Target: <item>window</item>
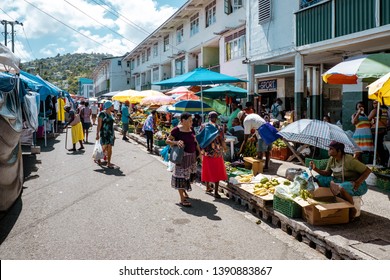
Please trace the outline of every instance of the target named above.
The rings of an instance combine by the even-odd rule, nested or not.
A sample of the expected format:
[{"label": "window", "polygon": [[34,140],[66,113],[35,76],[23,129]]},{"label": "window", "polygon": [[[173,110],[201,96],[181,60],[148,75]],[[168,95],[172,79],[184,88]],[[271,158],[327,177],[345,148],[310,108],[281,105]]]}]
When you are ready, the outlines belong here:
[{"label": "window", "polygon": [[119,66],[123,65],[121,64],[121,60],[118,60],[118,66]]},{"label": "window", "polygon": [[137,66],[141,65],[140,64],[140,56],[137,56]]},{"label": "window", "polygon": [[261,24],[271,20],[271,0],[258,0],[258,6],[259,24]]},{"label": "window", "polygon": [[141,54],[142,58],[142,63],[145,63],[145,52],[144,52]]},{"label": "window", "polygon": [[224,0],[224,10],[225,14],[230,14],[241,8],[242,8],[243,4],[241,3],[244,1],[240,0]]},{"label": "window", "polygon": [[146,61],[149,61],[150,59],[151,54],[151,50],[149,47],[146,52]]},{"label": "window", "polygon": [[155,68],[153,68],[153,74],[152,72],[153,79],[152,77],[153,82],[159,81],[159,68],[157,67]]},{"label": "window", "polygon": [[182,58],[176,59],[175,62],[175,75],[178,76],[176,75],[181,75],[185,73],[185,59],[184,57]]},{"label": "window", "polygon": [[242,30],[231,35],[226,37],[225,41],[226,61],[243,57],[247,56],[246,55],[246,40],[245,29]]},{"label": "window", "polygon": [[168,34],[165,38],[164,36],[164,49],[163,47],[164,52],[168,51],[170,49],[169,46],[169,36]]},{"label": "window", "polygon": [[196,14],[190,18],[190,36],[192,36],[198,33],[199,31],[199,13]]},{"label": "window", "polygon": [[133,70],[135,66],[135,61],[133,58],[130,62],[130,69]]},{"label": "window", "polygon": [[153,56],[156,57],[158,56],[158,43],[155,43],[153,46]]},{"label": "window", "polygon": [[183,25],[179,26],[176,30],[176,44],[178,45],[182,42],[183,42],[184,31],[183,30]]},{"label": "window", "polygon": [[130,67],[130,61],[127,61],[127,67]]},{"label": "window", "polygon": [[207,5],[205,10],[206,14],[206,28],[210,26],[216,22],[216,0],[214,0],[208,5]]},{"label": "window", "polygon": [[135,77],[136,85],[139,86],[140,84],[140,75],[138,75]]}]

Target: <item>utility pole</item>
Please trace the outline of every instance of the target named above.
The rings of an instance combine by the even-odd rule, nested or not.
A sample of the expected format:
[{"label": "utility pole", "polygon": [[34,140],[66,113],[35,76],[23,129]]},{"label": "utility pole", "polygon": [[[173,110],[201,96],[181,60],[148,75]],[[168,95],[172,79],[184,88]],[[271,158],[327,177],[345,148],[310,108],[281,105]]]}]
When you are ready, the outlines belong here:
[{"label": "utility pole", "polygon": [[12,52],[14,52],[14,33],[15,35],[14,29],[14,25],[19,25],[23,26],[23,23],[22,23],[18,21],[12,21],[2,20],[1,23],[2,24],[4,25],[4,36],[5,46],[7,46],[7,40],[8,32],[7,28],[8,24],[11,25],[11,38],[12,48]]}]

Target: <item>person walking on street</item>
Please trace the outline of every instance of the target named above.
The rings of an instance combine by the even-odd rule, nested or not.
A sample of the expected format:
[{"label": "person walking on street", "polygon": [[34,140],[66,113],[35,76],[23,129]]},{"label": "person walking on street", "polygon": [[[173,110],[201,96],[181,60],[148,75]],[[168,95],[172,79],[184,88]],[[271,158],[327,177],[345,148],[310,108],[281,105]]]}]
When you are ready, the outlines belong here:
[{"label": "person walking on street", "polygon": [[[202,149],[201,154],[203,155],[202,160],[202,171],[201,180],[206,183],[206,193],[211,194],[213,190],[209,183],[214,183],[214,198],[221,198],[218,192],[219,184],[219,180],[227,180],[226,168],[224,163],[223,154],[227,151],[227,147],[224,138],[223,130],[216,122],[219,114],[213,111],[209,113],[209,123],[205,124],[206,125],[213,126],[218,129],[219,133],[218,134],[211,143]],[[204,126],[203,129],[207,129]]]},{"label": "person walking on street", "polygon": [[[107,161],[107,167],[112,169],[115,166],[111,163],[112,153],[112,148],[114,145],[115,138],[114,127],[114,115],[113,117],[114,108],[113,104],[110,100],[104,103],[103,109],[105,109],[99,114],[98,119],[98,123],[96,135],[96,140],[100,140],[100,142],[103,148],[103,151],[106,157]],[[103,163],[99,160],[95,162],[101,166]]]},{"label": "person walking on street", "polygon": [[178,190],[180,198],[180,205],[186,207],[191,206],[191,203],[188,201],[189,197],[187,192],[192,190],[191,183],[195,180],[197,171],[196,151],[201,152],[195,138],[195,133],[192,127],[192,116],[188,113],[183,113],[180,117],[181,121],[179,125],[173,128],[166,142],[169,146],[178,146],[184,148],[184,155],[180,164],[175,164],[171,181],[171,186]]},{"label": "person walking on street", "polygon": [[91,115],[92,113],[90,108],[89,107],[89,102],[85,102],[84,106],[81,110],[80,116],[82,119],[82,124],[83,130],[85,137],[84,143],[88,143],[88,133],[89,129],[91,126]]},{"label": "person walking on street", "polygon": [[69,115],[69,120],[65,125],[65,129],[67,129],[68,125],[71,125],[72,142],[73,146],[72,149],[68,150],[73,152],[76,151],[76,143],[79,142],[81,147],[77,150],[84,150],[83,142],[82,142],[84,138],[82,125],[80,121],[80,115],[76,114],[74,110],[71,110],[71,106],[70,105],[66,105],[65,104],[64,109]]},{"label": "person walking on street", "polygon": [[98,107],[96,102],[95,102],[91,105],[90,110],[91,108],[92,124],[92,125],[96,125],[96,121],[99,110],[99,107]]},{"label": "person walking on street", "polygon": [[156,116],[157,112],[156,110],[152,110],[150,115],[146,119],[142,128],[142,130],[145,134],[147,139],[147,150],[151,153],[153,153],[153,136],[154,132],[156,129]]},{"label": "person walking on street", "polygon": [[122,105],[121,112],[122,130],[122,136],[123,134],[122,140],[128,141],[129,139],[127,136],[128,131],[129,127],[129,120],[130,116],[129,109],[130,102],[126,100],[124,105]]}]

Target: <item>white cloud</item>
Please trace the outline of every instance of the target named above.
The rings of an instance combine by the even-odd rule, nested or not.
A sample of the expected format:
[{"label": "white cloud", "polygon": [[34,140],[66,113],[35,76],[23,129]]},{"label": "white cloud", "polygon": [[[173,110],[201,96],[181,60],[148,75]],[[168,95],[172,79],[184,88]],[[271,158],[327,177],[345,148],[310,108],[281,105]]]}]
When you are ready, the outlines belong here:
[{"label": "white cloud", "polygon": [[[173,14],[176,9],[165,5],[158,7],[157,1],[147,0],[105,0],[101,1],[71,0],[1,0],[3,9],[6,14],[0,9],[0,17],[11,21],[16,20],[23,22],[25,32],[32,49],[33,54],[28,46],[23,33],[21,27],[15,27],[21,41],[18,48],[24,57],[37,58],[66,53],[81,52],[98,52],[109,53],[111,49],[113,55],[122,55],[132,49]],[[123,16],[117,17],[111,13],[112,9]],[[105,2],[108,6],[95,4]],[[88,39],[79,33],[82,33],[92,39]]]}]

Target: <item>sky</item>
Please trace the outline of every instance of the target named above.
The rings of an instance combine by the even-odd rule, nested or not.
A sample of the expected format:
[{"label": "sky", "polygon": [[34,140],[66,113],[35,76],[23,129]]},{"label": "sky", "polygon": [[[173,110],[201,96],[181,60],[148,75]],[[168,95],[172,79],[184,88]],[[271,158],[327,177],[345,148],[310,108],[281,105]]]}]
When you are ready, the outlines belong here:
[{"label": "sky", "polygon": [[[15,43],[14,52],[23,62],[71,53],[103,53],[121,56],[130,51],[171,16],[179,8],[187,2],[187,0],[0,0],[0,21],[18,22],[23,24],[14,24]],[[6,25],[0,24],[0,43],[5,44],[4,29]],[[7,35],[7,46],[12,49],[11,34]],[[11,30],[11,25],[7,24],[9,34]]]}]

